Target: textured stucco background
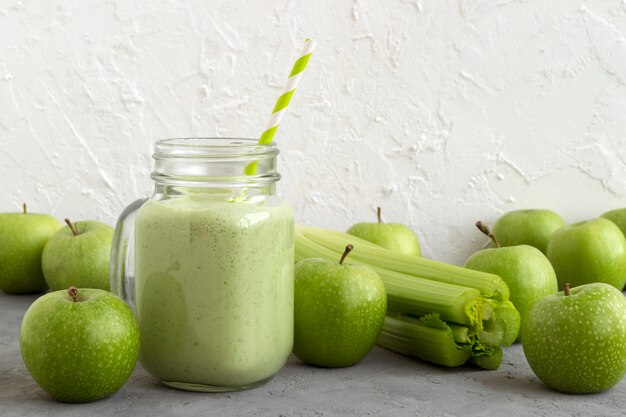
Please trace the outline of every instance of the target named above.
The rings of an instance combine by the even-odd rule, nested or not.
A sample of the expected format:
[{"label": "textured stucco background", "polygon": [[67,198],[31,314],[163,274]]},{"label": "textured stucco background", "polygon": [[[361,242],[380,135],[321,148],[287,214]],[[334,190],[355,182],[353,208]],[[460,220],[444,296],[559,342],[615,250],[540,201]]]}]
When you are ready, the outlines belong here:
[{"label": "textured stucco background", "polygon": [[451,0],[275,1],[56,0],[32,1],[0,0],[0,152],[2,164],[0,211],[16,211],[24,200],[33,210],[76,219],[96,219],[113,224],[126,203],[151,193],[151,151],[156,138],[196,135],[259,136],[304,37],[316,39],[318,46],[276,138],[281,148],[282,194],[294,205],[299,222],[344,229],[355,221],[374,220],[376,204],[383,207],[385,220],[408,223],[420,234],[426,256],[459,263],[485,242],[472,225],[479,217],[493,223],[502,212],[517,208],[542,207],[554,209],[570,221],[593,217],[610,208],[626,206],[626,0]]}]

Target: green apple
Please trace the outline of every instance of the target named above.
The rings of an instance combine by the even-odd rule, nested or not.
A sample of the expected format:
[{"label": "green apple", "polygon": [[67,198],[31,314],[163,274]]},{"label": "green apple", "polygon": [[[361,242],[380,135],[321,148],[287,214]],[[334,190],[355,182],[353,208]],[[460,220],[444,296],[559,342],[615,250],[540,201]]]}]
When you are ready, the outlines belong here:
[{"label": "green apple", "polygon": [[618,227],[613,222],[602,217],[565,226],[557,230],[550,239],[547,251],[547,255],[555,270],[560,288],[567,281],[573,286],[596,282],[605,282],[621,290],[626,282],[626,239]]},{"label": "green apple", "polygon": [[0,289],[5,292],[18,294],[40,292],[48,288],[42,270],[41,260],[42,252],[47,241],[62,225],[53,215],[28,213],[24,203],[22,213],[0,213],[0,238],[3,242],[0,246]]},{"label": "green apple", "polygon": [[525,244],[535,247],[545,254],[551,235],[559,228],[565,225],[564,220],[556,213],[550,210],[542,209],[527,209],[525,210],[517,210],[506,213],[498,219],[493,228],[493,232],[497,236],[501,246],[512,246]]},{"label": "green apple", "polygon": [[570,289],[568,284],[564,285],[564,291],[553,294],[537,302],[532,309],[524,325],[523,351],[530,366],[540,380],[550,387],[558,391],[575,394],[592,393],[606,390],[617,384],[626,373],[626,299],[620,291],[605,283],[592,283]]},{"label": "green apple", "polygon": [[324,367],[343,367],[356,364],[366,356],[374,345],[384,322],[386,311],[386,294],[383,283],[377,273],[368,266],[363,265],[343,264],[344,260],[353,245],[349,245],[338,263],[316,258],[302,260],[295,267],[294,308],[294,354],[304,362]]},{"label": "green apple", "polygon": [[49,287],[53,290],[58,290],[74,286],[84,288],[110,289],[110,280],[109,276],[111,246],[114,231],[112,227],[96,221],[84,221],[73,223],[69,220],[65,219],[68,226],[62,228],[53,235],[45,246],[42,256],[42,266],[45,279]]},{"label": "green apple", "polygon": [[78,403],[94,401],[109,396],[121,388],[130,376],[135,366],[139,352],[139,332],[137,323],[131,310],[121,299],[107,291],[96,289],[72,289],[51,292],[37,299],[28,309],[23,319],[20,335],[20,348],[24,362],[33,379],[52,397],[63,402]]},{"label": "green apple", "polygon": [[381,208],[377,207],[378,219],[378,223],[358,223],[349,228],[346,233],[358,237],[376,244],[387,249],[395,251],[399,253],[417,256],[421,254],[418,238],[412,230],[403,224],[391,223],[383,223],[381,216]]},{"label": "green apple", "polygon": [[608,211],[602,214],[601,217],[605,218],[611,221],[617,225],[625,236],[626,234],[626,208],[619,208],[621,209],[616,209]]},{"label": "green apple", "polygon": [[[510,300],[520,313],[522,326],[533,305],[539,300],[558,291],[558,286],[555,272],[550,262],[540,250],[532,246],[526,245],[521,245],[505,247],[500,247],[498,241],[486,225],[479,221],[475,224],[482,232],[489,236],[497,247],[480,250],[469,257],[464,266],[467,268],[499,275],[506,283],[510,291]],[[523,336],[523,330],[518,334],[517,342],[521,341]]]},{"label": "green apple", "polygon": [[626,238],[626,208],[617,209],[611,210],[602,214],[601,217],[605,218],[611,221],[617,225],[625,236]]}]

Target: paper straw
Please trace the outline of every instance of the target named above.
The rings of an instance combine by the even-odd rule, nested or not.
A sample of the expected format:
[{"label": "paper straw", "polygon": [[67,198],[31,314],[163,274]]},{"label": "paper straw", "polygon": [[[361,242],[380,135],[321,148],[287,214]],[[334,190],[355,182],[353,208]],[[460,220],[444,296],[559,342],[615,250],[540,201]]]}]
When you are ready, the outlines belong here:
[{"label": "paper straw", "polygon": [[[259,139],[258,144],[265,145],[271,143],[289,104],[292,97],[310,58],[315,48],[316,43],[310,39],[306,39],[298,58],[294,64],[290,73],[287,81],[274,107],[269,119],[266,129]],[[254,175],[257,169],[258,161],[254,161],[246,166],[245,171],[246,175]]]}]

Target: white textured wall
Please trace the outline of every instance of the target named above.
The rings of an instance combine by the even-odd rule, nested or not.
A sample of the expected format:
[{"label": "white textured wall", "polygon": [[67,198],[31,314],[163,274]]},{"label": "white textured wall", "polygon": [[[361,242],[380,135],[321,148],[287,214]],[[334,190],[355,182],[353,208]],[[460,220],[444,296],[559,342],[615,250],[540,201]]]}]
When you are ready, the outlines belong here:
[{"label": "white textured wall", "polygon": [[195,135],[259,136],[304,37],[314,38],[319,44],[277,136],[281,149],[282,194],[294,204],[299,222],[344,229],[357,220],[374,219],[375,205],[383,205],[386,220],[409,223],[420,235],[427,256],[459,263],[484,242],[471,225],[478,217],[492,222],[503,212],[520,207],[552,207],[570,221],[596,216],[607,209],[626,205],[626,2],[622,0],[432,0],[203,1],[127,0],[0,0],[0,152],[2,164],[0,211],[15,211],[24,200],[35,210],[78,219],[98,219],[112,224],[126,204],[151,192],[151,149],[156,138]]}]

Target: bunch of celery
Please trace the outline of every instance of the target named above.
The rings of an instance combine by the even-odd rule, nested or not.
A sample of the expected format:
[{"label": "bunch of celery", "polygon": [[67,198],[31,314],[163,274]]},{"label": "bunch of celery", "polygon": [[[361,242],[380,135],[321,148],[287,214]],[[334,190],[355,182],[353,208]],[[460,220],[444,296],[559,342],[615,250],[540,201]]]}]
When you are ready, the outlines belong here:
[{"label": "bunch of celery", "polygon": [[498,276],[423,258],[396,253],[369,242],[344,233],[315,227],[297,226],[295,237],[295,262],[308,258],[339,259],[347,244],[353,244],[354,248],[350,256],[351,262],[365,264],[373,268],[383,280],[388,298],[388,313],[377,344],[387,349],[444,366],[457,366],[468,362],[485,369],[498,369],[502,358],[501,346],[508,346],[515,341],[520,327],[520,315],[509,300],[509,290],[504,281]]}]

